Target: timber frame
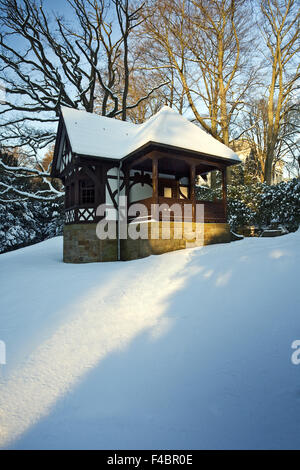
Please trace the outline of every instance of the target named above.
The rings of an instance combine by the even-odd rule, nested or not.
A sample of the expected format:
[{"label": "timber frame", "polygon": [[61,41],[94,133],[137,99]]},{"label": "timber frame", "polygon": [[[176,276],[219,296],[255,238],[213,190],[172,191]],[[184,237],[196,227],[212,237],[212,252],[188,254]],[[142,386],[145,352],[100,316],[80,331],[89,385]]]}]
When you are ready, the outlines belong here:
[{"label": "timber frame", "polygon": [[[65,215],[63,261],[73,263],[98,262],[135,259],[155,254],[213,243],[227,243],[231,241],[230,228],[227,222],[227,167],[241,162],[235,153],[180,116],[166,106],[143,127],[99,116],[92,116],[88,113],[64,107],[59,122],[51,172],[52,177],[61,179],[65,187]],[[218,170],[222,177],[222,196],[220,200],[200,200],[196,198],[196,179],[199,175],[206,181],[208,173]],[[101,231],[104,227],[114,228],[109,234],[104,230],[104,238]],[[132,233],[140,234],[143,227],[143,236],[134,237]],[[163,234],[168,227],[168,238]],[[206,149],[218,155],[205,153]],[[105,217],[104,223],[98,224]],[[184,144],[187,148],[179,147]]]},{"label": "timber frame", "polygon": [[[51,177],[60,177],[66,188],[65,207],[65,224],[79,224],[96,223],[102,218],[96,215],[96,210],[99,205],[108,201],[117,209],[118,190],[116,184],[118,176],[116,171],[119,165],[122,173],[119,190],[124,192],[129,201],[128,209],[131,205],[130,194],[135,185],[148,186],[148,196],[135,201],[143,204],[150,210],[152,204],[167,204],[171,205],[175,203],[192,205],[192,221],[195,221],[195,206],[196,202],[204,205],[204,223],[227,223],[227,190],[226,167],[238,163],[234,160],[221,158],[176,147],[150,142],[126,156],[120,160],[83,155],[73,154],[64,121],[60,118],[52,168]],[[222,192],[223,196],[221,201],[196,201],[195,192],[195,179],[197,175],[205,175],[214,170],[219,170],[222,175]],[[169,191],[168,197],[163,193],[166,186]],[[185,183],[179,182],[185,179]]]}]

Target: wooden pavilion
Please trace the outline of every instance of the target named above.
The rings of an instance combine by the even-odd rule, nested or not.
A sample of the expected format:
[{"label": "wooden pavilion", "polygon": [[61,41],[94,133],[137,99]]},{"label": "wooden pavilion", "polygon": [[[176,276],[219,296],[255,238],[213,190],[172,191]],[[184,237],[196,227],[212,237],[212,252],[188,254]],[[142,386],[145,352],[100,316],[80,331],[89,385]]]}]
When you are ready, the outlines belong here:
[{"label": "wooden pavilion", "polygon": [[[183,235],[180,240],[174,236],[176,225],[183,223],[170,212],[172,226],[170,239],[166,240],[159,236],[155,239],[137,240],[99,240],[96,234],[96,226],[103,217],[96,214],[99,205],[104,204],[114,209],[117,215],[120,211],[119,204],[120,196],[126,196],[128,211],[135,203],[142,203],[149,211],[149,226],[154,223],[163,224],[163,209],[154,222],[151,210],[154,204],[168,206],[175,204],[191,206],[190,218],[183,220],[185,224],[191,224],[191,229],[198,223],[202,224],[205,244],[230,241],[230,233],[226,215],[227,197],[226,170],[228,166],[240,163],[239,157],[231,150],[169,107],[165,106],[158,113],[142,124],[134,124],[64,107],[62,107],[58,128],[51,176],[61,179],[65,186],[64,261],[69,262],[111,261],[118,259],[131,259],[186,247],[186,240]],[[223,198],[219,201],[195,201],[195,181],[198,174],[204,178],[213,170],[219,170],[222,175]],[[196,220],[196,205],[200,202],[204,207],[204,217],[202,221]],[[109,209],[105,215],[109,220]],[[118,216],[110,215],[119,220]]]}]

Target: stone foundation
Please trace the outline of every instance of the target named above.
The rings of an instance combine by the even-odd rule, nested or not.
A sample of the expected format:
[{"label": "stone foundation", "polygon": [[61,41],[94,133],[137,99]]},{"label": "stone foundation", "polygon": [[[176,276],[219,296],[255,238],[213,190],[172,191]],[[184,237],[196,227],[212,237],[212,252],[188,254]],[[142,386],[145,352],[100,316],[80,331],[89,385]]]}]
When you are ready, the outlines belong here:
[{"label": "stone foundation", "polygon": [[101,262],[108,261],[113,261],[117,260],[117,240],[99,240],[96,234],[96,224],[73,224],[64,226],[64,234],[63,257],[64,262],[71,263]]},{"label": "stone foundation", "polygon": [[[134,240],[130,238],[126,240],[121,240],[121,259],[125,261],[146,257],[152,254],[160,254],[171,251],[193,247],[219,243],[229,243],[231,238],[229,225],[224,223],[192,223],[170,222],[170,238],[167,231],[168,222],[150,222],[143,226],[144,234],[148,235],[148,239],[140,239]],[[96,235],[96,224],[72,224],[64,226],[64,246],[63,261],[69,263],[79,263],[94,262],[117,261],[117,240],[99,240]],[[141,224],[137,224],[136,229],[137,233],[141,228]],[[197,228],[197,238],[194,236]]]}]

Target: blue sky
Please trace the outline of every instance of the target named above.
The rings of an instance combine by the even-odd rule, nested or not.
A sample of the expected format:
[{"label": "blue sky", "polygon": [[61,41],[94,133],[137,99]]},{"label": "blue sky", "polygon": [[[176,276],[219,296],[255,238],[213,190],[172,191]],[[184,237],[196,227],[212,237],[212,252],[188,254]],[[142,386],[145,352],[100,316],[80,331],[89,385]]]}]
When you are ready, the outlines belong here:
[{"label": "blue sky", "polygon": [[67,1],[65,0],[44,0],[43,3],[44,6],[47,10],[52,11],[50,10],[56,11],[61,13],[68,12],[70,9],[70,7]]}]

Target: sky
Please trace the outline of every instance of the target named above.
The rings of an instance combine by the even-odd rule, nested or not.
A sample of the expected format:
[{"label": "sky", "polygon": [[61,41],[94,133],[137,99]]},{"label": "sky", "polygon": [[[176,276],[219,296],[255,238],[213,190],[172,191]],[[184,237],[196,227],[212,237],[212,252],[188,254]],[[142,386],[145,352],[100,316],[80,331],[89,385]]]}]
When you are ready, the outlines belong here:
[{"label": "sky", "polygon": [[44,0],[43,3],[43,4],[48,11],[52,11],[59,12],[62,14],[66,12],[67,13],[71,9],[67,1],[55,0]]},{"label": "sky", "polygon": [[[54,19],[56,14],[63,15],[72,25],[72,18],[73,14],[72,9],[69,4],[67,0],[44,0],[43,3],[44,9],[48,12],[50,17],[50,22],[52,17]],[[199,112],[203,115],[207,114],[207,110],[197,102]],[[185,114],[187,118],[194,118],[192,113],[189,109],[186,114]],[[1,89],[0,91],[0,101],[1,99]],[[16,41],[15,36],[13,41]],[[75,27],[75,21],[74,24],[74,29]],[[3,96],[3,91],[2,94]]]}]

